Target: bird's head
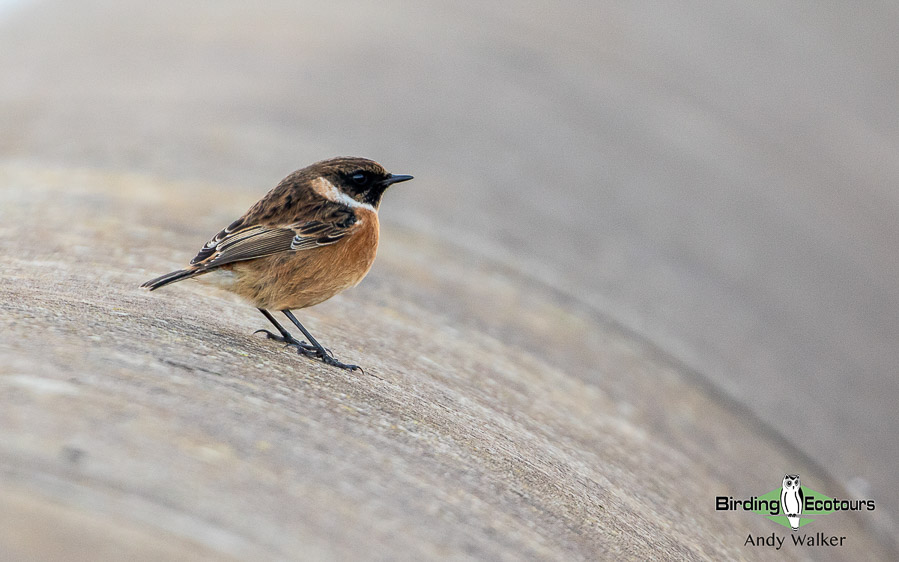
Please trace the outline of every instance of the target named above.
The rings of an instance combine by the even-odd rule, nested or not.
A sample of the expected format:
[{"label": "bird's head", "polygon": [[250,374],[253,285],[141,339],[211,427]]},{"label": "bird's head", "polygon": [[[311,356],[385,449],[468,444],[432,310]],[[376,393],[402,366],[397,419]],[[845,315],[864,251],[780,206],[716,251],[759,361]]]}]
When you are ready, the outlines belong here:
[{"label": "bird's head", "polygon": [[[379,205],[384,192],[392,184],[414,179],[409,175],[398,175],[389,173],[378,163],[364,158],[352,157],[339,157],[314,163],[306,169],[307,177],[318,179],[323,191],[323,195],[332,200],[339,200],[343,195],[360,204],[367,205],[377,209]],[[337,193],[332,192],[332,186]]]}]

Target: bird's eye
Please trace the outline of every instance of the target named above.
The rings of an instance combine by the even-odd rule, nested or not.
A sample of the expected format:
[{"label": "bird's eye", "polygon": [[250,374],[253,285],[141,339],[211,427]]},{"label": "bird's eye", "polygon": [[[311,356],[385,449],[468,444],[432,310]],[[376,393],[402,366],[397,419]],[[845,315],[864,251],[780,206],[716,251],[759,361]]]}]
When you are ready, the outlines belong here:
[{"label": "bird's eye", "polygon": [[367,174],[361,171],[354,173],[351,177],[354,183],[358,185],[363,185],[367,183],[369,178]]}]

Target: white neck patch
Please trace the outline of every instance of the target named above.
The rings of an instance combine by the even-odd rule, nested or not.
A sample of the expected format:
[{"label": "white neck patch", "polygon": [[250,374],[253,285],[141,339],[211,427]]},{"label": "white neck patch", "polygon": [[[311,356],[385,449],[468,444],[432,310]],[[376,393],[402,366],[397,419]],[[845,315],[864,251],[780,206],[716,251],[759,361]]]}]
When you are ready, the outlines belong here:
[{"label": "white neck patch", "polygon": [[312,182],[313,189],[317,193],[330,201],[342,204],[352,208],[361,208],[376,212],[376,210],[371,204],[360,202],[351,197],[322,176]]}]

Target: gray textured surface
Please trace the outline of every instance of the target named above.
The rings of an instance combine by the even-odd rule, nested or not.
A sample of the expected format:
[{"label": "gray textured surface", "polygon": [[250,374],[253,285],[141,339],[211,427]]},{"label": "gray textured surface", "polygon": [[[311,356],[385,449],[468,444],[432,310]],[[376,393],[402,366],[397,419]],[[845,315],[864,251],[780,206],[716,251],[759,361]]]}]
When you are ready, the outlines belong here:
[{"label": "gray textured surface", "polygon": [[[498,291],[475,307],[459,295],[444,303],[433,285],[447,274],[441,260],[424,258],[413,269],[396,253],[396,275],[370,279],[352,299],[379,298],[412,279],[411,306],[426,306],[445,321],[468,322],[515,353],[538,345],[516,322],[538,324],[576,312],[586,332],[612,320],[654,345],[648,354],[675,358],[672,369],[697,376],[750,409],[735,408],[734,421],[763,418],[770,426],[745,428],[758,439],[787,439],[856,495],[878,499],[874,520],[884,537],[896,534],[897,388],[899,301],[897,118],[896,9],[889,3],[830,5],[742,4],[644,9],[604,2],[585,10],[545,4],[475,4],[463,10],[425,2],[303,8],[287,2],[242,7],[224,2],[145,7],[120,2],[24,3],[0,19],[0,154],[14,170],[91,168],[207,182],[182,188],[196,190],[195,216],[167,211],[170,200],[153,200],[156,212],[134,218],[160,252],[145,266],[148,276],[181,263],[207,235],[232,219],[287,171],[333,153],[366,155],[419,177],[412,187],[389,194],[382,219],[411,240],[431,239],[464,270],[453,290],[485,285]],[[546,346],[554,368],[641,411],[660,410],[662,418],[681,407],[644,379],[641,386],[578,348],[598,353],[607,341],[567,337]],[[46,260],[42,242],[11,227],[31,210],[4,207],[4,244],[34,248],[23,259]],[[228,305],[213,318],[189,323],[242,337],[259,322]],[[740,471],[729,489],[756,490],[798,462],[795,454],[759,473]],[[313,312],[340,336],[343,310],[336,302]],[[148,197],[166,181],[146,180],[139,190],[123,179],[124,192]],[[100,195],[86,195],[94,205],[81,221],[109,215]],[[159,321],[173,315],[174,297],[152,301]],[[528,310],[541,291],[559,300],[552,310]],[[22,266],[22,280],[46,279],[50,272]],[[25,308],[24,282],[6,289]],[[126,265],[134,249],[115,240]],[[632,423],[644,431],[654,423],[651,416]],[[32,185],[65,186],[56,176]],[[491,268],[499,268],[506,281],[492,283]],[[671,447],[690,451],[688,436]],[[83,238],[74,246],[92,249],[94,241]],[[120,299],[140,299],[122,286]],[[684,485],[700,486],[699,472]]]},{"label": "gray textured surface", "polygon": [[[789,466],[832,491],[839,487],[702,390],[652,348],[607,325],[556,292],[420,233],[386,228],[378,266],[364,285],[300,315],[311,329],[343,359],[365,365],[367,375],[347,373],[312,362],[250,333],[266,324],[256,310],[194,281],[150,294],[135,287],[163,264],[176,264],[181,248],[214,227],[214,220],[193,218],[194,209],[215,196],[216,187],[65,169],[54,172],[11,166],[1,168],[3,225],[14,217],[32,226],[33,237],[18,240],[3,229],[0,322],[7,327],[0,342],[0,559],[238,558],[339,559],[594,559],[598,558],[765,559],[765,553],[741,547],[746,535],[767,535],[779,528],[756,515],[714,512],[714,496],[732,490],[758,494],[776,486],[771,467]],[[825,529],[851,537],[851,548],[821,552],[824,559],[887,559],[863,518],[830,515]],[[245,207],[238,197],[219,196],[223,208]],[[801,559],[801,549],[784,555]]]}]

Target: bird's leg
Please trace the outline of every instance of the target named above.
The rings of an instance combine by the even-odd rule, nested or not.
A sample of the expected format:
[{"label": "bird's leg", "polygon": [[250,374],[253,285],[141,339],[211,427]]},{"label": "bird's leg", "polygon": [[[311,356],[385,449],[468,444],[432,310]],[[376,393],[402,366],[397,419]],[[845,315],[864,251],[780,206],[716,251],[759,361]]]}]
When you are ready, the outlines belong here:
[{"label": "bird's leg", "polygon": [[336,360],[311,334],[296,318],[289,310],[282,310],[282,312],[304,335],[309,341],[316,351],[311,353],[304,353],[307,355],[314,355],[326,364],[348,370],[363,370],[357,365],[345,364]]},{"label": "bird's leg", "polygon": [[303,341],[295,339],[288,331],[279,324],[276,320],[267,310],[259,308],[258,310],[277,328],[281,335],[279,336],[268,330],[263,329],[257,330],[254,334],[262,332],[265,333],[267,338],[275,340],[297,348],[300,353],[309,354],[316,354],[318,351],[318,347],[310,345]]}]

